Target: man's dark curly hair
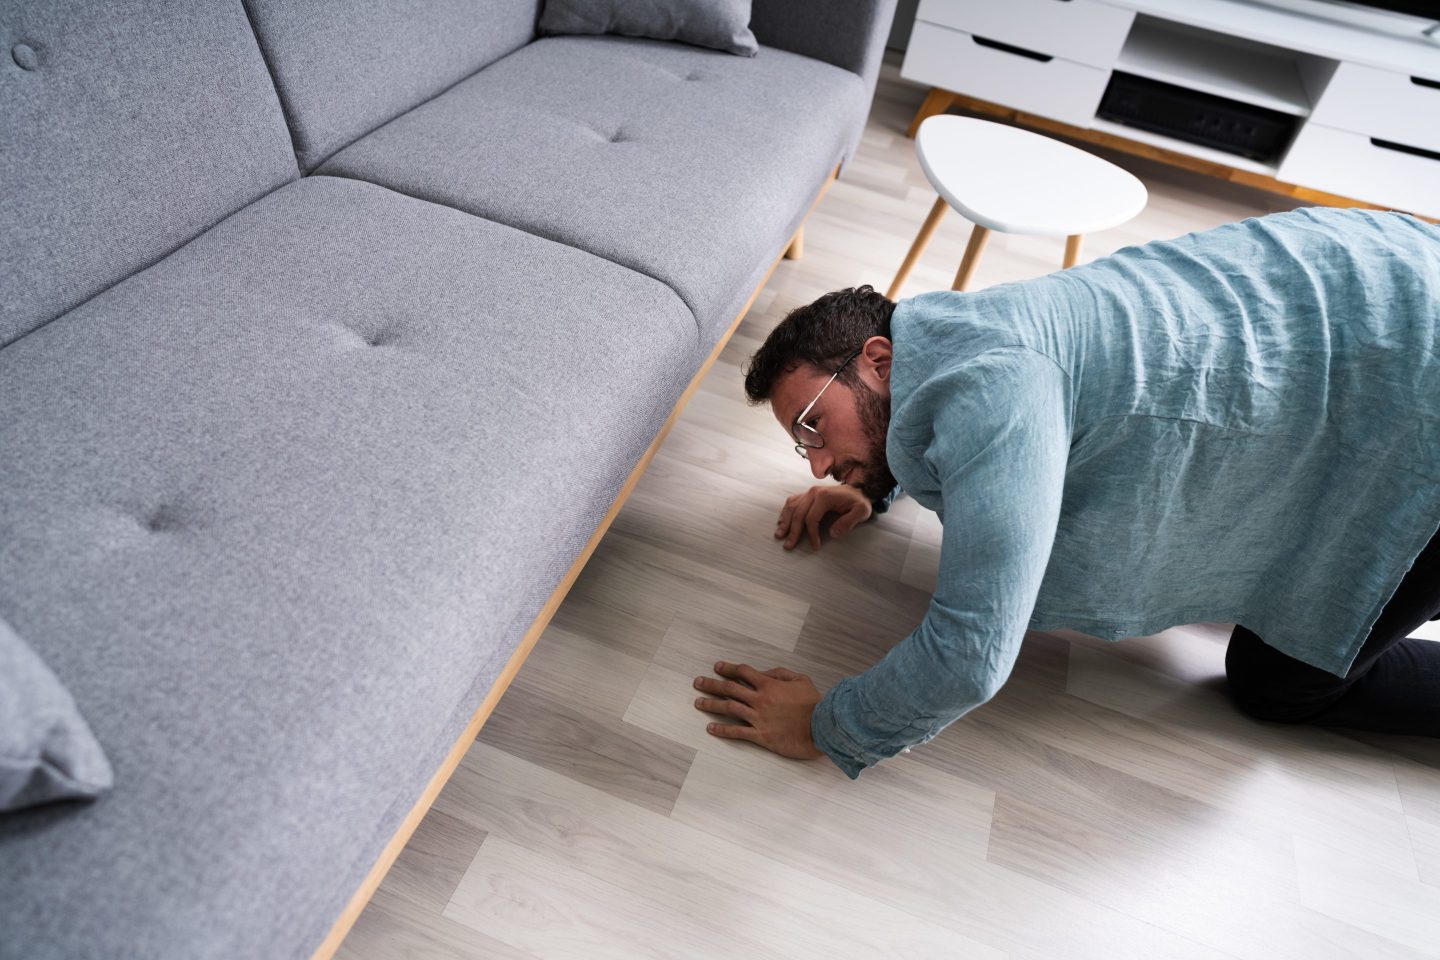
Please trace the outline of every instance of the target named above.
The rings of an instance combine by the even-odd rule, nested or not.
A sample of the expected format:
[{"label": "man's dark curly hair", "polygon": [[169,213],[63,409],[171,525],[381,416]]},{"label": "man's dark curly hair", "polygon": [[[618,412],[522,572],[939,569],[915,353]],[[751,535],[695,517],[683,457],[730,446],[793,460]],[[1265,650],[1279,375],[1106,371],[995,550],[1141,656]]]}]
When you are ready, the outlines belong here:
[{"label": "man's dark curly hair", "polygon": [[[890,320],[896,304],[867,285],[827,293],[810,304],[792,310],[774,329],[749,361],[745,371],[745,389],[750,404],[757,405],[768,401],[780,376],[807,362],[831,372],[872,336],[890,337]],[[852,364],[841,373],[840,380],[852,384],[858,375]]]}]

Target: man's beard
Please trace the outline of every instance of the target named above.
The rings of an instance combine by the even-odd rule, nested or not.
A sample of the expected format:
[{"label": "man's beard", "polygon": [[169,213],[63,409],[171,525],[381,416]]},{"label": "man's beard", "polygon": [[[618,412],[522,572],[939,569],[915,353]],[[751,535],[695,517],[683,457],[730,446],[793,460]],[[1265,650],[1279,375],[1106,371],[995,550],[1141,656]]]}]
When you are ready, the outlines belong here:
[{"label": "man's beard", "polygon": [[865,496],[873,501],[887,496],[898,483],[889,468],[886,453],[886,438],[890,416],[889,398],[880,396],[861,380],[855,384],[854,392],[861,424],[868,448],[868,458],[858,464],[865,477],[858,487]]}]

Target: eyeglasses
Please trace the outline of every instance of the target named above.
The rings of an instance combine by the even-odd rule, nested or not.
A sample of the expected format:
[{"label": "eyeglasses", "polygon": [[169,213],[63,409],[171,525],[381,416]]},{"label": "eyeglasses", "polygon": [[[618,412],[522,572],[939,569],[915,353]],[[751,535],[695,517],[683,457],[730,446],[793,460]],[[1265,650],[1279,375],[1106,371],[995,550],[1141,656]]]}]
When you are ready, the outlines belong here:
[{"label": "eyeglasses", "polygon": [[796,440],[795,447],[797,454],[803,458],[808,459],[808,449],[817,449],[824,446],[824,440],[820,433],[805,422],[808,415],[823,394],[851,361],[863,351],[863,346],[850,354],[816,396],[802,411],[797,418],[792,428],[792,439]]}]

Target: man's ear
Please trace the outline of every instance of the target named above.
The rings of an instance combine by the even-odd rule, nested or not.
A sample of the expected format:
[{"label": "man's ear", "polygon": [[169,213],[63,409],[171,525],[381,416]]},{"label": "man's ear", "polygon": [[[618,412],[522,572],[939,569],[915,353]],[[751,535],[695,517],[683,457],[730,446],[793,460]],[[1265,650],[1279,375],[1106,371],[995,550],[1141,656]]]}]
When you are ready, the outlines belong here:
[{"label": "man's ear", "polygon": [[893,345],[889,339],[881,336],[875,336],[868,339],[862,347],[862,355],[879,380],[888,384],[893,354]]}]

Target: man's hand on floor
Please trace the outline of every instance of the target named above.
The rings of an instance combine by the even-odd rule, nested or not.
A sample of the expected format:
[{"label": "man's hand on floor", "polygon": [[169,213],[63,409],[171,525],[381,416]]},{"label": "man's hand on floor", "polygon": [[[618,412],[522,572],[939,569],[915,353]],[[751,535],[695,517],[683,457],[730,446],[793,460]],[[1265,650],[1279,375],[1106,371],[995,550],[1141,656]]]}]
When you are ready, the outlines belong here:
[{"label": "man's hand on floor", "polygon": [[784,668],[776,668],[762,672],[748,665],[717,662],[713,669],[723,680],[704,676],[695,678],[694,687],[715,697],[696,699],[695,706],[700,710],[738,719],[743,723],[710,723],[706,731],[718,737],[749,740],[785,757],[800,759],[817,759],[824,755],[814,744],[810,731],[812,713],[822,697],[813,682],[806,676]]},{"label": "man's hand on floor", "polygon": [[792,549],[803,535],[807,536],[813,552],[821,548],[820,524],[826,516],[833,513],[840,515],[829,530],[831,537],[842,536],[871,516],[873,508],[869,499],[857,488],[844,485],[817,485],[802,493],[789,497],[781,510],[774,535],[776,539],[782,539],[786,550]]}]

